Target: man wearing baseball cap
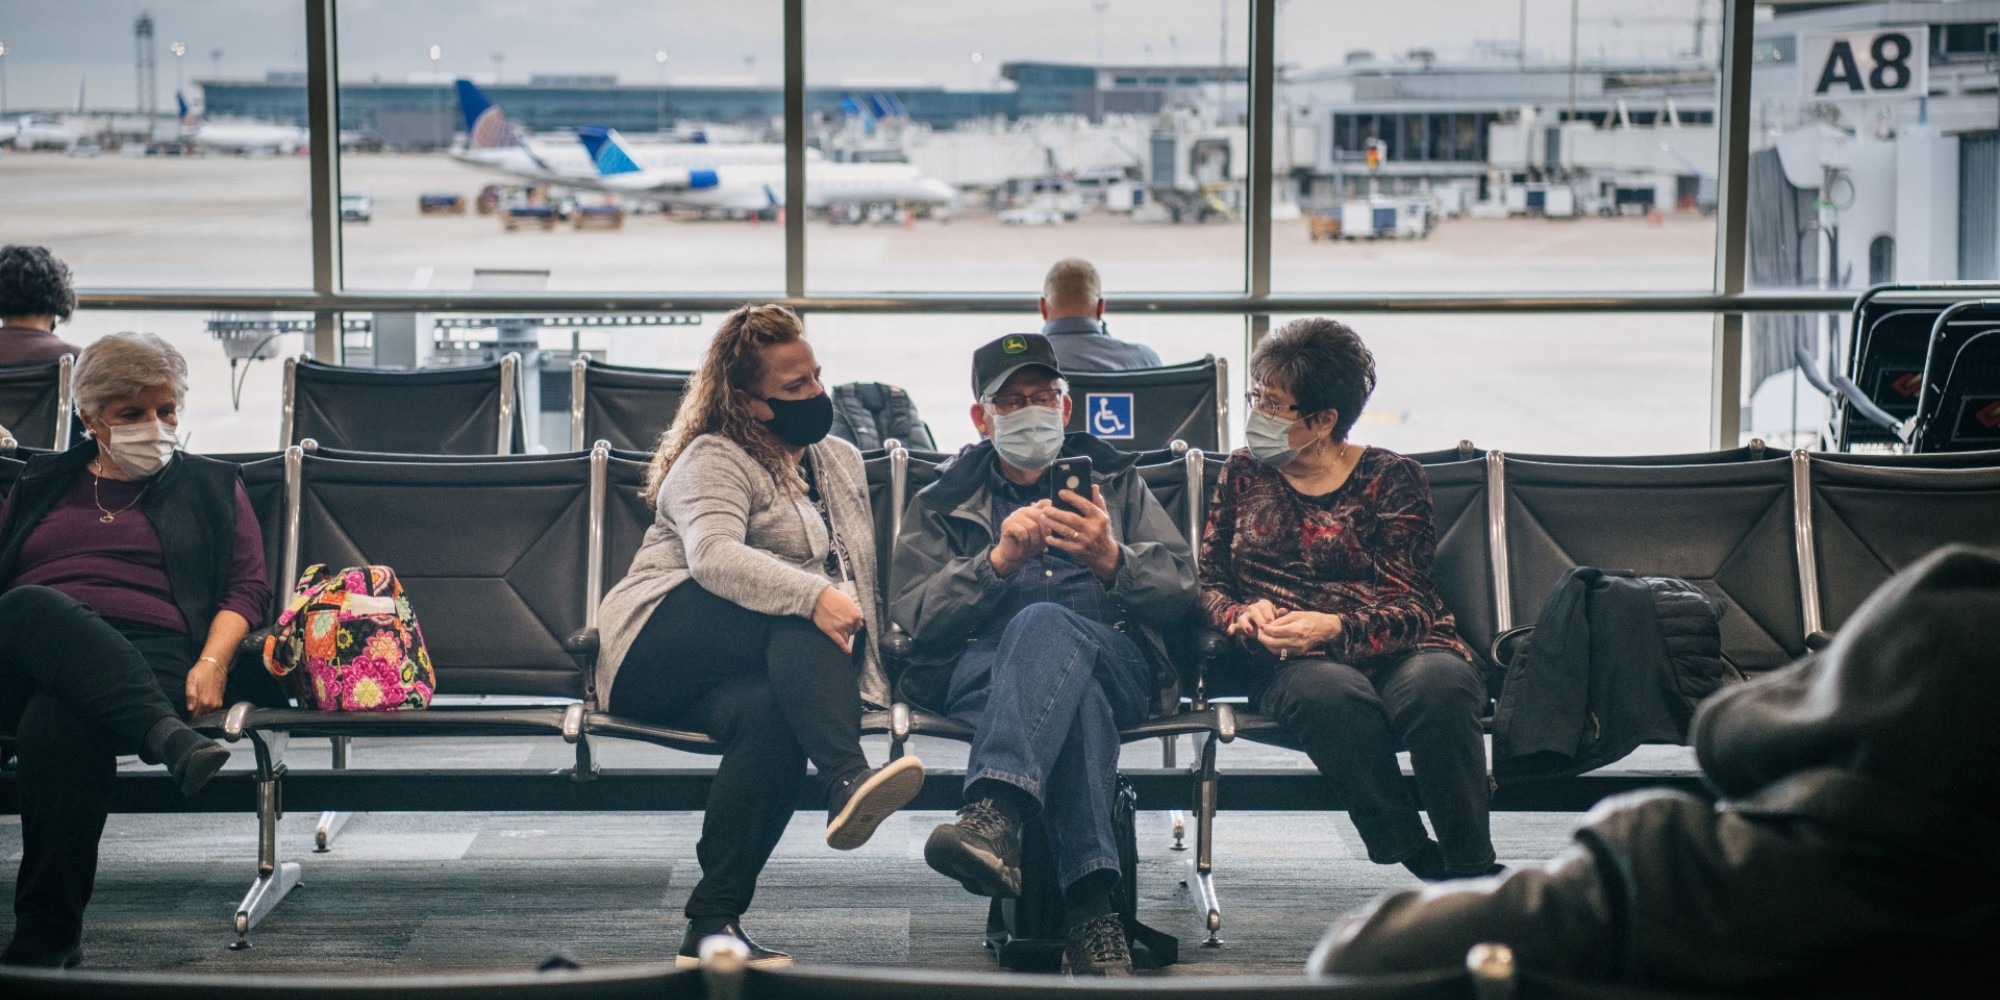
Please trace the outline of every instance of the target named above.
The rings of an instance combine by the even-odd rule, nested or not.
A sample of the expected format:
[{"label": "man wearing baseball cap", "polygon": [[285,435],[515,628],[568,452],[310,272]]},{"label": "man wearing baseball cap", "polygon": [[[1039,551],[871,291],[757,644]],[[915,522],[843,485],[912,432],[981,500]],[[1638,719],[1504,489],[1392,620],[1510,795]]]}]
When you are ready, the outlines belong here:
[{"label": "man wearing baseball cap", "polygon": [[[914,639],[915,653],[900,682],[905,699],[975,726],[959,820],[936,828],[925,846],[926,862],[978,895],[1018,897],[1022,830],[1028,818],[1042,816],[1068,914],[1064,968],[1078,975],[1127,975],[1132,966],[1125,926],[1115,907],[1120,865],[1111,817],[1121,729],[1177,703],[1177,676],[1167,658],[1165,633],[1193,618],[1196,590],[1188,544],[1134,471],[1136,456],[1115,451],[1087,434],[1063,434],[1071,405],[1056,354],[1043,334],[1011,334],[980,347],[973,357],[971,419],[985,440],[942,465],[938,479],[910,500],[893,562],[891,618]],[[1047,471],[1061,458],[1089,458],[1093,483],[1056,494],[1076,512],[1051,503]]]}]

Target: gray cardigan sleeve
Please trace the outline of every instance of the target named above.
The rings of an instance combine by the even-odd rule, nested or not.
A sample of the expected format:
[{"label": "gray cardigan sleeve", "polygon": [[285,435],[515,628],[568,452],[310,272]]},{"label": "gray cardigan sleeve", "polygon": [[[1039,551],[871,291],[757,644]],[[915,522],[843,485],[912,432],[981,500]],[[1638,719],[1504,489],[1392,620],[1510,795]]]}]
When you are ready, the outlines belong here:
[{"label": "gray cardigan sleeve", "polygon": [[783,501],[774,484],[758,489],[757,476],[766,475],[741,449],[722,444],[713,434],[693,441],[674,464],[662,486],[659,501],[662,516],[670,517],[682,540],[691,577],[710,593],[755,612],[811,618],[818,596],[829,584],[825,577],[793,566],[752,544],[746,537],[751,516],[757,508]]}]

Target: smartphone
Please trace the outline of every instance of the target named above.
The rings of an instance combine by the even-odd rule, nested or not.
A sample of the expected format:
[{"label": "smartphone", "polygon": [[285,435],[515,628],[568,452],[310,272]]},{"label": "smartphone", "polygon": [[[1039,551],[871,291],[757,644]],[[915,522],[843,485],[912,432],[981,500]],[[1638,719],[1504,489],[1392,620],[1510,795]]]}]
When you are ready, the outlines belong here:
[{"label": "smartphone", "polygon": [[1047,478],[1048,497],[1054,505],[1080,515],[1086,512],[1077,508],[1059,495],[1065,490],[1072,491],[1089,503],[1092,495],[1092,461],[1087,457],[1077,456],[1060,458],[1050,467]]}]

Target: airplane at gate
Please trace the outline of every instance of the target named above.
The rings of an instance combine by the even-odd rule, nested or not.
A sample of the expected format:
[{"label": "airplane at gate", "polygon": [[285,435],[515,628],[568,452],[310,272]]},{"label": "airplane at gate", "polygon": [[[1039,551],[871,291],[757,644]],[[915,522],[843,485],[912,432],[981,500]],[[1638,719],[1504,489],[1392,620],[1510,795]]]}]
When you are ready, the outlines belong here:
[{"label": "airplane at gate", "polygon": [[208,121],[204,117],[193,114],[184,96],[177,93],[176,98],[184,137],[201,148],[249,155],[258,153],[291,154],[307,148],[310,141],[308,130],[294,126],[255,121]]},{"label": "airplane at gate", "polygon": [[[576,131],[599,177],[601,189],[684,207],[756,212],[785,207],[785,170],[783,164],[755,164],[706,170],[664,169],[641,166],[640,157],[615,129],[587,125]],[[956,191],[943,181],[922,174],[916,167],[898,163],[835,163],[809,160],[806,166],[806,208],[819,210],[836,203],[863,204],[949,205],[956,200]]]},{"label": "airplane at gate", "polygon": [[[598,183],[599,175],[586,149],[579,143],[532,136],[506,119],[501,109],[474,82],[460,77],[455,83],[467,137],[464,148],[451,155],[463,164],[531,181],[596,190],[612,190]],[[704,171],[726,166],[753,164],[783,164],[785,151],[781,144],[687,142],[637,146],[633,153],[645,167],[662,171]]]}]

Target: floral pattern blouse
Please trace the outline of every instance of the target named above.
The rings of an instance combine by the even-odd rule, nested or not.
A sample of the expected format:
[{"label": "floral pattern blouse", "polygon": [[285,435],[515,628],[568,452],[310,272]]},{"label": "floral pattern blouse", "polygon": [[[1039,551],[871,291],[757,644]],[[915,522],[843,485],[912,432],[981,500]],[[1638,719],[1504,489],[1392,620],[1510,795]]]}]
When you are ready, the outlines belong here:
[{"label": "floral pattern blouse", "polygon": [[1200,562],[1201,603],[1208,627],[1224,631],[1246,605],[1265,598],[1282,611],[1305,610],[1342,616],[1343,629],[1330,645],[1311,654],[1361,667],[1421,650],[1444,650],[1472,659],[1432,582],[1436,542],[1430,486],[1419,462],[1379,448],[1366,448],[1349,478],[1333,492],[1318,497],[1300,494],[1276,471],[1255,460],[1245,448],[1233,452],[1226,461],[1208,511]]}]

